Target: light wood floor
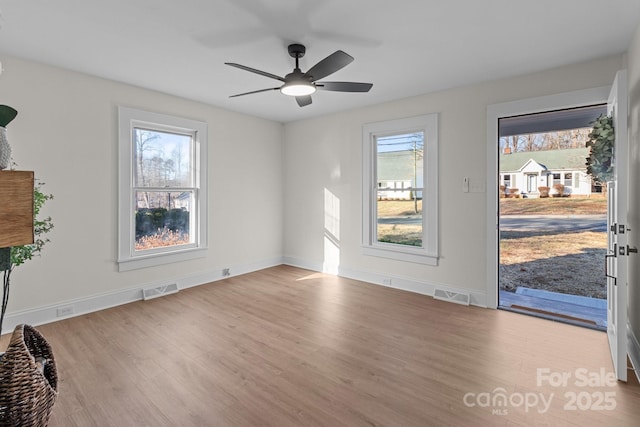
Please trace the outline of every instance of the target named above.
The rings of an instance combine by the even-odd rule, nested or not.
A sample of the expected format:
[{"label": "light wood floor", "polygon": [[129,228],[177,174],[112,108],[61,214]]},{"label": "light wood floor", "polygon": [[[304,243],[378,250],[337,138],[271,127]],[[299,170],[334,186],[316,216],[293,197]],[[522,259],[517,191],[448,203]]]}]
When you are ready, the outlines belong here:
[{"label": "light wood floor", "polygon": [[[182,291],[177,294],[145,302],[140,302],[38,327],[52,345],[60,377],[59,391],[50,426],[446,426],[528,426],[532,425],[637,426],[640,421],[640,386],[632,383],[581,387],[576,369],[598,377],[601,368],[612,371],[605,333],[507,312],[460,306],[423,296],[285,266],[281,266]],[[537,385],[537,369],[546,369],[553,375],[571,374],[566,386]],[[506,406],[477,406],[501,391],[508,399]],[[520,398],[534,402],[534,396],[552,401],[547,412],[542,402],[526,410]],[[4,336],[0,348],[5,348],[9,338]],[[602,410],[587,409],[599,404]],[[572,392],[578,399],[571,403]]]}]

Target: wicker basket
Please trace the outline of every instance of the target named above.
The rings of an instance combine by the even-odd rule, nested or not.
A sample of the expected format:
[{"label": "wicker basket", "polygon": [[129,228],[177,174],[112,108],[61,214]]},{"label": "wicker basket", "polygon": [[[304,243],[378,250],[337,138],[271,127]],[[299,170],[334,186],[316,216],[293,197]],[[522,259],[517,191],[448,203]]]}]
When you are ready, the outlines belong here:
[{"label": "wicker basket", "polygon": [[50,346],[41,334],[34,328],[28,325],[18,325],[15,329],[6,352],[0,360],[0,426],[22,426],[26,427],[47,425],[57,394],[57,384],[58,380],[54,357]]}]

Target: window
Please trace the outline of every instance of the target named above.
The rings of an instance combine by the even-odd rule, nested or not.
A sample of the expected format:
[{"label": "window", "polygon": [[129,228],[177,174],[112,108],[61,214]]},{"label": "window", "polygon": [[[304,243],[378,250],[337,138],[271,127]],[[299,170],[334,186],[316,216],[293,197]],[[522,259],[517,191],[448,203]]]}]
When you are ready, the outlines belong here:
[{"label": "window", "polygon": [[119,270],[124,271],[204,256],[206,245],[206,163],[207,125],[201,122],[128,108],[119,107]]},{"label": "window", "polygon": [[572,184],[572,175],[574,175],[570,172],[566,173],[564,173],[564,184],[567,186],[571,186]]},{"label": "window", "polygon": [[504,184],[507,188],[511,187],[511,175],[509,174],[505,174],[504,177]]},{"label": "window", "polygon": [[363,127],[364,180],[363,185],[363,246],[365,254],[433,265],[437,265],[438,255],[437,180],[438,114],[432,114],[423,116],[368,124]]}]

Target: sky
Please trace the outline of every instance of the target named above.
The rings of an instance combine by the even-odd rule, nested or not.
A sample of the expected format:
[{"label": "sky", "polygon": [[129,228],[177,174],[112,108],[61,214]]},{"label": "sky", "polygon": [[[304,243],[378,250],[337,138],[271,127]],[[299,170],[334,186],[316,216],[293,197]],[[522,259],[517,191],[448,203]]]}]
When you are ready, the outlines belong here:
[{"label": "sky", "polygon": [[397,135],[393,135],[386,137],[381,137],[377,138],[377,149],[378,153],[397,151],[414,150],[414,144],[416,142],[418,147],[422,146],[423,140],[423,132],[418,132],[416,133],[403,134]]}]

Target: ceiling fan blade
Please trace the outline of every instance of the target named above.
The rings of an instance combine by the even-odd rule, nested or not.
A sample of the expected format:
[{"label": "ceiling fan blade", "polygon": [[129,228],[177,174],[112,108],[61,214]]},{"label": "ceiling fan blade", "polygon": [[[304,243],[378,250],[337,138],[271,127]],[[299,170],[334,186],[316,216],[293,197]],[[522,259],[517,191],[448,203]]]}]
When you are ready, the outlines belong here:
[{"label": "ceiling fan blade", "polygon": [[303,107],[311,104],[312,103],[312,99],[310,95],[306,95],[308,96],[297,96],[296,99],[297,102],[300,107]]},{"label": "ceiling fan blade", "polygon": [[373,84],[369,83],[349,82],[319,82],[315,84],[317,89],[330,91],[349,92],[368,92],[372,88]]},{"label": "ceiling fan blade", "polygon": [[251,72],[267,77],[278,80],[284,82],[286,80],[282,77],[263,71],[235,63],[224,63],[227,65],[234,67]]},{"label": "ceiling fan blade", "polygon": [[280,88],[278,87],[276,88],[271,88],[259,90],[243,93],[238,94],[230,96],[230,98],[242,96],[252,94],[269,91],[275,90],[279,90]]},{"label": "ceiling fan blade", "polygon": [[353,61],[355,59],[343,51],[339,50],[321,60],[304,74],[305,77],[311,77],[311,81],[317,81],[341,69]]}]

